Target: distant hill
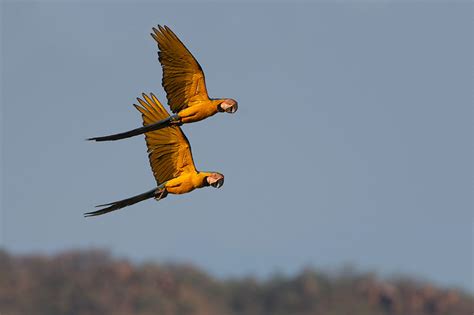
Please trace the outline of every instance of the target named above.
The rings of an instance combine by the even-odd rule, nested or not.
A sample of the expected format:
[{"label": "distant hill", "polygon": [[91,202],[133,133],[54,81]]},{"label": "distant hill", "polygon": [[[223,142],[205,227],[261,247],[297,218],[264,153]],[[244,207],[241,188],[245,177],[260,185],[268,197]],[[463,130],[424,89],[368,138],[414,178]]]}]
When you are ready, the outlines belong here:
[{"label": "distant hill", "polygon": [[218,280],[191,266],[183,265],[132,264],[127,261],[113,258],[107,252],[99,251],[78,251],[62,253],[53,257],[32,255],[26,256],[15,256],[0,250],[0,315],[7,315],[176,315],[194,314],[199,315],[380,315],[390,314],[413,315],[473,315],[474,296],[454,289],[444,289],[407,279],[384,281],[371,274],[357,274],[353,272],[342,272],[336,275],[307,270],[294,277],[283,277],[277,276],[265,281],[257,281],[251,278],[228,280]]}]

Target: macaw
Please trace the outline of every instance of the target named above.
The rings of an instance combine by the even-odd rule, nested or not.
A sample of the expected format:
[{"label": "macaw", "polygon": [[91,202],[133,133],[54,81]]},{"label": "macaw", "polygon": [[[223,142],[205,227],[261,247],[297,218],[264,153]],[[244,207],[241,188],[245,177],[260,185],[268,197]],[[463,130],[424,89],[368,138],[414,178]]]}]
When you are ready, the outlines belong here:
[{"label": "macaw", "polygon": [[170,28],[158,25],[158,29],[153,28],[152,37],[156,40],[159,49],[158,58],[163,70],[162,85],[166,92],[169,106],[174,115],[157,121],[153,121],[148,125],[121,133],[106,136],[90,138],[87,140],[103,141],[118,140],[134,136],[169,126],[173,126],[196,122],[207,118],[214,115],[219,112],[234,113],[238,110],[238,104],[236,100],[229,98],[210,98],[207,92],[203,70],[195,58]]},{"label": "macaw", "polygon": [[[193,160],[190,143],[185,135],[179,126],[173,125],[168,128],[154,130],[146,133],[145,136],[151,168],[157,183],[157,187],[144,193],[122,200],[97,206],[103,208],[96,211],[85,213],[85,217],[100,215],[126,207],[150,198],[154,198],[158,200],[165,198],[169,194],[182,194],[190,192],[195,189],[209,186],[220,188],[224,183],[224,175],[217,172],[203,172],[197,171]],[[143,95],[144,100],[138,98],[139,105],[133,105],[141,112],[144,126],[147,126],[157,121],[161,121],[168,118],[169,114],[153,93],[149,96]]]}]

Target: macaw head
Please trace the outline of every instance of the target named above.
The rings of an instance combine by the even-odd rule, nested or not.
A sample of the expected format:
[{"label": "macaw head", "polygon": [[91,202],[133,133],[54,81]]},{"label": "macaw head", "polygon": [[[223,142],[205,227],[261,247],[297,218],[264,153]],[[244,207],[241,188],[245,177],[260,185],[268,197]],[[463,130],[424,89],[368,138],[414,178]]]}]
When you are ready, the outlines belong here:
[{"label": "macaw head", "polygon": [[236,100],[228,98],[229,99],[224,99],[222,103],[220,103],[218,107],[219,111],[220,111],[233,114],[234,113],[237,111],[238,107],[238,103]]},{"label": "macaw head", "polygon": [[209,173],[206,177],[207,184],[215,188],[220,188],[224,183],[224,175],[216,172],[214,173]]}]

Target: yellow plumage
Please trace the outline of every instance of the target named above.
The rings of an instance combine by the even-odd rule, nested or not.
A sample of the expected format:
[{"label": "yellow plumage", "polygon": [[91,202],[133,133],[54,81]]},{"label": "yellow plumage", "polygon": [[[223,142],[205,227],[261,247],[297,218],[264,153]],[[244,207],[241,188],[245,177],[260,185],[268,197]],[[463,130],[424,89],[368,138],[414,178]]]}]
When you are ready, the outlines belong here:
[{"label": "yellow plumage", "polygon": [[[157,183],[157,187],[149,191],[129,198],[97,206],[105,208],[86,213],[85,216],[95,216],[100,215],[123,208],[153,197],[158,200],[166,197],[168,193],[175,194],[183,194],[205,186],[212,186],[218,188],[224,184],[224,176],[219,173],[200,172],[196,170],[192,156],[191,149],[189,142],[179,126],[170,126],[170,127],[147,132],[145,136],[151,168]],[[149,96],[143,93],[143,99],[138,98],[139,105],[133,105],[142,113],[143,125],[147,126],[157,121],[160,121],[169,117],[168,113],[153,93]]]},{"label": "yellow plumage", "polygon": [[158,44],[159,50],[159,60],[163,69],[163,73],[162,84],[167,94],[168,103],[173,113],[176,113],[199,102],[210,102],[206,87],[204,74],[201,67],[195,58],[175,34],[166,26],[158,26],[158,29],[153,28],[154,33],[151,34]]},{"label": "yellow plumage", "polygon": [[156,188],[144,193],[125,199],[98,206],[103,208],[99,210],[86,213],[85,216],[98,216],[152,198],[160,199],[165,198],[168,193],[175,194],[183,194],[204,186],[221,187],[224,182],[224,176],[219,173],[200,172],[196,170],[193,159],[189,142],[179,126],[184,123],[190,123],[202,120],[219,112],[233,113],[238,109],[237,101],[230,99],[209,99],[206,87],[204,74],[200,65],[189,51],[174,33],[166,26],[154,28],[152,35],[158,44],[159,50],[159,60],[163,69],[163,75],[162,84],[166,92],[170,109],[175,115],[171,116],[155,96],[143,94],[143,99],[138,98],[139,105],[135,105],[142,115],[143,127],[107,136],[90,138],[87,140],[106,141],[123,139],[145,133],[150,165],[157,184]]},{"label": "yellow plumage", "polygon": [[148,121],[146,126],[123,132],[106,136],[89,138],[88,140],[103,141],[109,141],[123,139],[166,127],[173,126],[200,121],[212,116],[219,112],[234,113],[237,111],[238,105],[237,101],[229,98],[224,99],[222,98],[213,99],[209,98],[206,87],[204,74],[200,65],[190,52],[175,34],[166,26],[158,26],[158,29],[154,28],[152,35],[158,45],[159,51],[158,53],[163,72],[162,85],[165,90],[170,108],[175,115],[171,116],[167,115],[168,119],[164,119],[156,121]]},{"label": "yellow plumage", "polygon": [[[172,126],[167,128],[152,131],[145,134],[146,142],[148,149],[150,163],[153,173],[158,185],[176,177],[178,177],[184,173],[196,173],[196,169],[193,160],[190,145],[188,140],[179,126]],[[168,113],[158,99],[152,93],[150,98],[143,93],[144,100],[138,99],[140,106],[136,105],[134,106],[141,112],[144,126],[169,117]]]}]

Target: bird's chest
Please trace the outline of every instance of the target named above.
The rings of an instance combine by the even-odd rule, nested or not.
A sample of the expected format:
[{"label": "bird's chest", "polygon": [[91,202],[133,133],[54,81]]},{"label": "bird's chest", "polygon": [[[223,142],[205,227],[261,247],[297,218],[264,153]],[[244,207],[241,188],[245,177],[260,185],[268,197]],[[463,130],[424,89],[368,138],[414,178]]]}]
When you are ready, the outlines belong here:
[{"label": "bird's chest", "polygon": [[180,187],[183,193],[192,191],[193,190],[197,187],[196,186],[192,179],[190,178],[185,181],[182,182]]},{"label": "bird's chest", "polygon": [[179,115],[182,119],[183,123],[187,123],[199,121],[211,116],[217,113],[217,106],[209,102],[199,102],[181,111]]},{"label": "bird's chest", "polygon": [[167,183],[167,189],[169,193],[176,194],[180,194],[187,193],[197,188],[202,187],[202,179],[198,178],[198,176],[192,176],[195,174],[185,174],[171,180]]}]

